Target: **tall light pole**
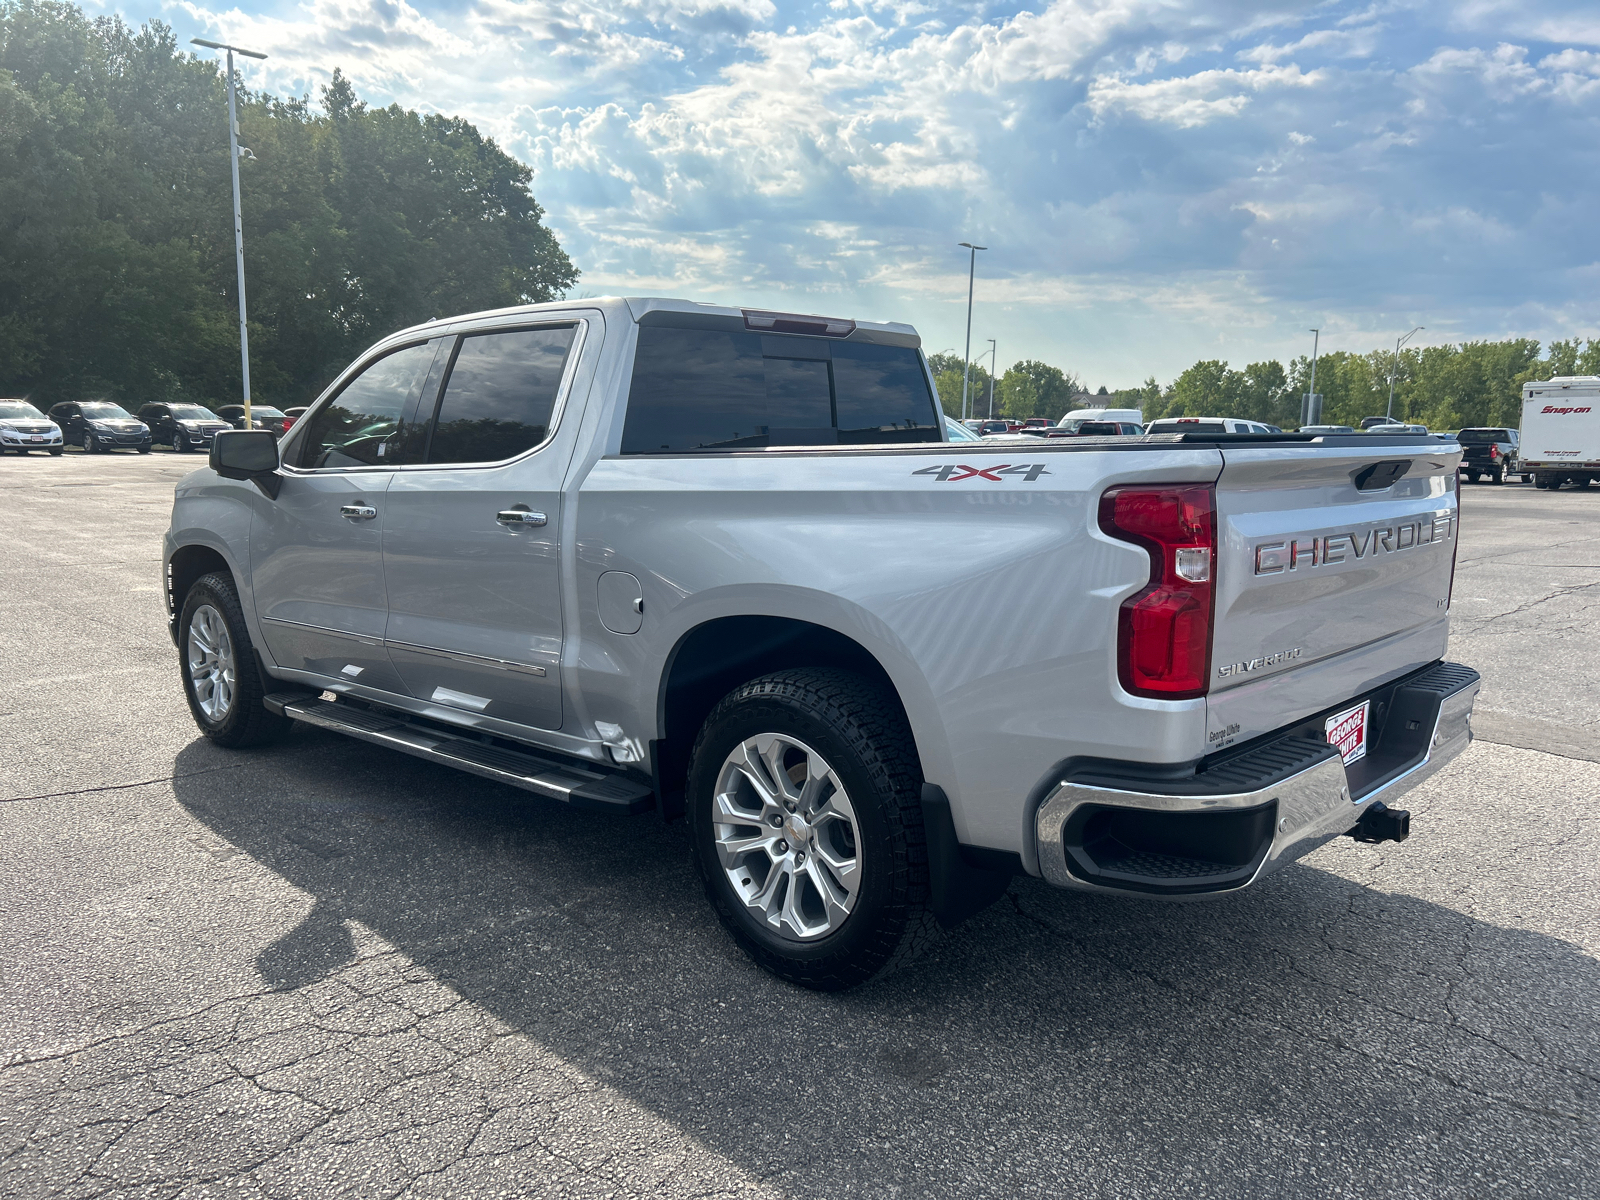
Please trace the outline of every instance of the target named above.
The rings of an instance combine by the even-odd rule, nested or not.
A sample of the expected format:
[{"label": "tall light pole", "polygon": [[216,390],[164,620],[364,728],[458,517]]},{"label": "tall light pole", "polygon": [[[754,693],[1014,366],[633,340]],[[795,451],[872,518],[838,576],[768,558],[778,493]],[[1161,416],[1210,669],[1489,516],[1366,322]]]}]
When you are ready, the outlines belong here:
[{"label": "tall light pole", "polygon": [[959,245],[970,250],[969,269],[969,288],[966,341],[964,360],[962,411],[963,421],[968,417],[968,396],[969,392],[971,324],[975,270],[975,254],[980,250],[986,250],[987,247],[964,242]]},{"label": "tall light pole", "polygon": [[238,131],[233,58],[234,53],[260,60],[267,59],[267,54],[193,37],[192,44],[228,52],[226,61],[230,158],[232,188],[243,391],[244,428],[252,428],[252,420],[244,263],[242,237],[242,217],[240,191]]},{"label": "tall light pole", "polygon": [[1313,411],[1316,404],[1315,380],[1320,334],[1320,329],[1310,329],[1314,334],[1314,348],[1310,380],[1310,386],[1306,403],[1304,416],[1310,419],[1303,419],[1303,424],[1314,424],[1320,422],[1320,413]]},{"label": "tall light pole", "polygon": [[987,339],[991,347],[991,376],[989,390],[988,418],[993,419],[993,413],[994,395],[997,371],[997,350],[996,339]]},{"label": "tall light pole", "polygon": [[1399,352],[1404,343],[1410,339],[1416,332],[1423,331],[1426,327],[1417,327],[1402,337],[1397,338],[1395,355],[1391,365],[1390,378],[1390,390],[1388,406],[1386,413],[1392,420],[1392,411]]}]

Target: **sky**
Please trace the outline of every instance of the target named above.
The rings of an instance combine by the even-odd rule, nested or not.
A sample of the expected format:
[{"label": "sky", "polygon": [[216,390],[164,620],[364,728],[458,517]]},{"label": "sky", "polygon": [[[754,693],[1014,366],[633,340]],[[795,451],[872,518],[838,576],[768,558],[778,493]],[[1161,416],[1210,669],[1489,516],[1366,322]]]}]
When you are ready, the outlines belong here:
[{"label": "sky", "polygon": [[547,221],[584,274],[574,295],[655,295],[916,324],[928,351],[963,350],[970,242],[979,243],[971,329],[974,359],[996,338],[998,364],[1037,357],[1111,388],[1171,377],[1199,358],[1286,361],[1311,351],[1314,326],[1323,350],[1370,351],[1423,324],[1412,345],[1506,337],[1600,336],[1600,4],[1593,0],[1443,0],[1300,3],[1282,0],[1044,0],[1033,7],[934,0],[413,0],[252,0],[238,8],[187,0],[156,0],[157,8],[117,8],[133,24],[157,16],[188,36],[231,41],[271,55],[243,69],[249,86],[313,97],[339,67],[366,100],[465,116],[530,166]]}]

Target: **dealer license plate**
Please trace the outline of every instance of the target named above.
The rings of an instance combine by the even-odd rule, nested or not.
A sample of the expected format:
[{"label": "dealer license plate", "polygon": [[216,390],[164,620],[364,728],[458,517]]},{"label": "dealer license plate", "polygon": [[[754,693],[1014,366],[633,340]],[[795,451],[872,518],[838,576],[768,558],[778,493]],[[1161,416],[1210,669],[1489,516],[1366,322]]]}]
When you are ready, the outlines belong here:
[{"label": "dealer license plate", "polygon": [[1364,701],[1359,705],[1330,717],[1324,722],[1327,741],[1339,751],[1344,764],[1348,766],[1366,756],[1370,707],[1370,701]]},{"label": "dealer license plate", "polygon": [[42,435],[34,435],[30,437],[30,442],[43,442],[44,439]]}]

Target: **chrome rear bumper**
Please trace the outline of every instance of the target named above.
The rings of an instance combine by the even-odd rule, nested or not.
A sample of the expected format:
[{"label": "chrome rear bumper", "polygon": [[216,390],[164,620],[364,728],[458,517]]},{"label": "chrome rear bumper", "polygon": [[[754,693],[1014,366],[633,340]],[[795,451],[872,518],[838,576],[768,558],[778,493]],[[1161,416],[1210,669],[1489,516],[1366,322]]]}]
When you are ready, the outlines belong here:
[{"label": "chrome rear bumper", "polygon": [[[1321,714],[1237,753],[1205,759],[1193,772],[1160,778],[1116,778],[1125,764],[1083,763],[1046,794],[1034,818],[1041,872],[1050,883],[1078,890],[1189,900],[1238,890],[1353,828],[1373,803],[1393,803],[1462,752],[1472,740],[1470,716],[1480,684],[1476,671],[1455,664],[1437,663],[1368,695],[1383,715],[1367,759],[1347,770],[1339,755],[1318,738]],[[1358,695],[1337,709],[1362,702]]]}]

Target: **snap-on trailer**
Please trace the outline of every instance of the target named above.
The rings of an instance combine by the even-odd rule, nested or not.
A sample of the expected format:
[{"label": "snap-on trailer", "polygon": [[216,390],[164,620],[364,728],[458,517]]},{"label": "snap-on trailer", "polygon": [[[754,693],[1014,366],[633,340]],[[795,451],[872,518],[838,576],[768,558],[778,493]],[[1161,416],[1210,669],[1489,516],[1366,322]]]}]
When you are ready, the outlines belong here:
[{"label": "snap-on trailer", "polygon": [[1581,487],[1600,477],[1600,376],[1559,376],[1544,382],[1530,382],[1524,385],[1520,445],[1520,464],[1533,472],[1536,487],[1554,490],[1568,482]]}]

